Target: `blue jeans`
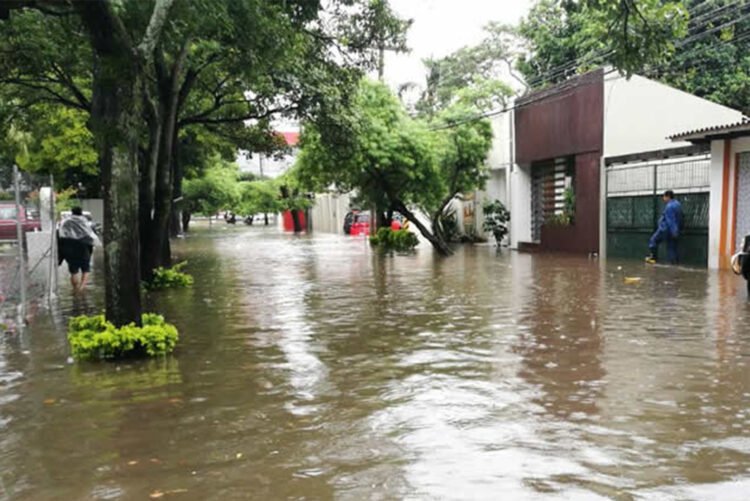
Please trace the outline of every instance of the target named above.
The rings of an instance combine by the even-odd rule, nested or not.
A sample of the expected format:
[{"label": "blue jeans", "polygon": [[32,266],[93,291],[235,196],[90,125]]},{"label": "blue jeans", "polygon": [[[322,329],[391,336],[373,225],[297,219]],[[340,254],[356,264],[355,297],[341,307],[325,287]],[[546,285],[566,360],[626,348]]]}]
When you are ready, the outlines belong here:
[{"label": "blue jeans", "polygon": [[678,253],[678,239],[674,238],[669,234],[668,230],[658,229],[652,236],[649,241],[649,248],[653,256],[656,257],[658,248],[661,242],[666,241],[667,251],[669,262],[672,264],[677,264],[679,260]]}]

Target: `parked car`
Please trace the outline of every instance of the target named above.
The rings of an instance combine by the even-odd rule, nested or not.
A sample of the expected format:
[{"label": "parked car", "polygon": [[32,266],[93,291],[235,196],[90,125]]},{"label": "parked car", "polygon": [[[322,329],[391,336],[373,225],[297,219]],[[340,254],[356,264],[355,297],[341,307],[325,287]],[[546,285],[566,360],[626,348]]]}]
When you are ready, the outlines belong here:
[{"label": "parked car", "polygon": [[370,234],[370,217],[369,213],[365,212],[358,212],[354,213],[352,222],[350,228],[349,234],[353,236],[359,236],[363,235],[366,236]]},{"label": "parked car", "polygon": [[741,251],[734,256],[731,263],[733,271],[738,275],[743,276],[747,283],[748,295],[750,295],[750,235],[747,235],[743,238]]},{"label": "parked car", "polygon": [[[13,203],[0,203],[0,240],[17,240],[17,218],[16,205]],[[31,218],[24,207],[20,207],[20,219],[22,226],[24,232],[39,231],[41,230],[40,220]]]},{"label": "parked car", "polygon": [[349,235],[351,232],[351,227],[354,221],[355,213],[355,212],[358,213],[360,211],[351,211],[346,214],[344,219],[343,230],[345,234]]}]

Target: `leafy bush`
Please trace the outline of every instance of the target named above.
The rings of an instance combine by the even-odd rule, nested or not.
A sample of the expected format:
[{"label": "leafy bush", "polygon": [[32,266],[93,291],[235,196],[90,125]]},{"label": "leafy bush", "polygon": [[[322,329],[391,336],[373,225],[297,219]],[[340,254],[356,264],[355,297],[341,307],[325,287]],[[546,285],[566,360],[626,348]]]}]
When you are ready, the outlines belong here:
[{"label": "leafy bush", "polygon": [[405,252],[413,250],[419,244],[417,236],[408,230],[402,229],[393,231],[389,228],[380,228],[375,235],[370,237],[370,241],[371,245],[387,250]]},{"label": "leafy bush", "polygon": [[162,315],[152,314],[143,314],[141,327],[131,324],[118,328],[106,320],[104,315],[75,317],[69,321],[68,339],[71,347],[72,356],[77,360],[100,359],[115,359],[146,356],[156,356],[165,355],[173,351],[178,339],[178,331],[173,325],[166,323]]},{"label": "leafy bush", "polygon": [[509,231],[508,224],[510,220],[510,213],[501,201],[496,200],[491,202],[486,202],[483,206],[484,217],[483,230],[492,233],[498,245],[500,244]]},{"label": "leafy bush", "polygon": [[160,267],[154,270],[152,280],[144,283],[144,287],[148,290],[161,290],[171,288],[179,288],[192,286],[194,281],[192,276],[181,271],[186,266],[187,261],[175,265],[171,268],[166,268]]}]

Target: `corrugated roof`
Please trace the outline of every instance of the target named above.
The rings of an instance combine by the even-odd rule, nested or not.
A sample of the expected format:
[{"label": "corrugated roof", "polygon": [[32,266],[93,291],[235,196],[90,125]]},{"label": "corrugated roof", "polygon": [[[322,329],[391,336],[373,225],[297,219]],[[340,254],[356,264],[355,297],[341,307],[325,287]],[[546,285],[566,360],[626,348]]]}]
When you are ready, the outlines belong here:
[{"label": "corrugated roof", "polygon": [[702,128],[683,132],[669,136],[669,139],[673,141],[696,140],[708,140],[709,137],[741,131],[747,130],[750,135],[750,119],[744,117],[741,121],[729,124],[719,125]]}]

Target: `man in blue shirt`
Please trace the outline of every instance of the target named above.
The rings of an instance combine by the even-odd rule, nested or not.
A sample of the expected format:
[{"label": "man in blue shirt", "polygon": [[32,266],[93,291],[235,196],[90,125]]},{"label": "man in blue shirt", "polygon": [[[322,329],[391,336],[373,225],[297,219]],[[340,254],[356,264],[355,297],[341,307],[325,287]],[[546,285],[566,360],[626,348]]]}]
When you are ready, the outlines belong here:
[{"label": "man in blue shirt", "polygon": [[678,240],[683,227],[683,212],[680,202],[674,199],[674,195],[673,191],[669,190],[663,194],[663,200],[666,205],[663,213],[659,220],[657,231],[652,236],[649,242],[650,255],[646,258],[646,262],[652,264],[656,263],[658,246],[662,241],[666,241],[667,247],[668,259],[671,264],[677,264],[679,260],[678,253]]}]

